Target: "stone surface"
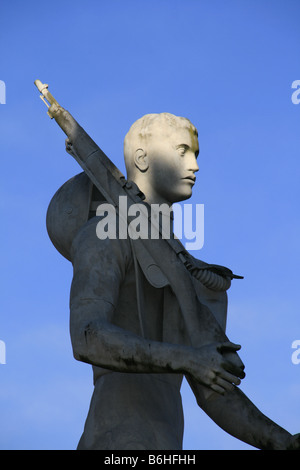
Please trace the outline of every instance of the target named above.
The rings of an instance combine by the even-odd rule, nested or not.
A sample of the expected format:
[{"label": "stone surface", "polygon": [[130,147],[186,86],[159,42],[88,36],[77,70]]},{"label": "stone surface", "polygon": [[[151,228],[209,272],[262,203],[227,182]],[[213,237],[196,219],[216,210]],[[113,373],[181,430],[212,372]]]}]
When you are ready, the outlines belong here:
[{"label": "stone surface", "polygon": [[[227,309],[227,292],[212,290],[193,278],[192,282],[193,290],[187,294],[196,297],[200,307],[199,316],[192,315],[194,324],[188,326],[194,337],[192,344],[177,296],[164,269],[172,260],[162,252],[160,260],[147,260],[146,245],[133,244],[129,238],[100,240],[96,235],[96,228],[100,218],[95,215],[94,203],[103,199],[83,173],[64,185],[52,200],[48,211],[47,224],[50,237],[58,250],[73,263],[74,271],[70,299],[70,327],[74,358],[93,365],[95,387],[88,415],[78,449],[100,449],[123,450],[127,449],[178,450],[182,448],[183,418],[180,390],[183,375],[187,377],[199,405],[222,428],[236,437],[259,449],[284,449],[288,446],[298,447],[298,439],[264,416],[238,388],[244,373],[242,363],[234,360],[239,346],[228,342],[211,342],[210,330],[216,329],[225,332]],[[124,153],[128,179],[134,181],[145,196],[145,204],[171,204],[191,197],[198,169],[197,157],[199,152],[197,129],[186,119],[163,113],[159,115],[146,115],[134,124],[125,138]],[[180,273],[174,269],[174,276],[180,288]]]}]

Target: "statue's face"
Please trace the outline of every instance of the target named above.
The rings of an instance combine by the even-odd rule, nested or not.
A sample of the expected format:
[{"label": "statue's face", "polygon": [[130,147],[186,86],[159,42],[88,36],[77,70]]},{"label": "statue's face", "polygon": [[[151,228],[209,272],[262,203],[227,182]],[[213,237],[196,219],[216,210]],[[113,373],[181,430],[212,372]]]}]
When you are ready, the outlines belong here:
[{"label": "statue's face", "polygon": [[197,162],[197,158],[199,151],[198,139],[191,129],[181,128],[172,128],[168,125],[156,129],[147,145],[147,154],[149,167],[147,174],[154,193],[161,202],[175,203],[189,198],[192,194],[192,189],[195,183],[195,174],[199,169]]}]

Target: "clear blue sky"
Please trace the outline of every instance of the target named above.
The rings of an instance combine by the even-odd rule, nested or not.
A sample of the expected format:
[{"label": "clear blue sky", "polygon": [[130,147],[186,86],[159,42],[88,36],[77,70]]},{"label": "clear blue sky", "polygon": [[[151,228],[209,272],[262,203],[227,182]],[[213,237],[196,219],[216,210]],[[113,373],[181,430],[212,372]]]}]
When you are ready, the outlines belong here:
[{"label": "clear blue sky", "polygon": [[[72,273],[71,265],[57,253],[46,234],[45,217],[49,201],[60,185],[81,170],[64,150],[64,134],[49,118],[32,82],[38,78],[47,83],[57,100],[72,113],[124,173],[123,139],[132,122],[146,113],[166,111],[189,118],[198,127],[200,147],[198,182],[191,202],[205,205],[205,241],[203,249],[193,254],[208,262],[226,265],[246,278],[235,282],[229,292],[228,336],[243,346],[241,353],[247,373],[241,388],[263,412],[292,433],[300,432],[300,366],[292,363],[292,341],[300,340],[299,301],[299,245],[300,107],[291,103],[292,81],[300,79],[299,38],[300,4],[298,0],[102,0],[37,2],[16,0],[1,0],[0,79],[6,83],[6,105],[0,105],[1,199],[1,282],[0,339],[6,343],[7,364],[0,364],[0,449],[74,449],[81,434],[92,391],[92,377],[90,367],[73,360],[68,329],[68,296]],[[227,435],[199,410],[186,384],[183,389],[186,428],[184,449],[248,449],[246,445]]]}]

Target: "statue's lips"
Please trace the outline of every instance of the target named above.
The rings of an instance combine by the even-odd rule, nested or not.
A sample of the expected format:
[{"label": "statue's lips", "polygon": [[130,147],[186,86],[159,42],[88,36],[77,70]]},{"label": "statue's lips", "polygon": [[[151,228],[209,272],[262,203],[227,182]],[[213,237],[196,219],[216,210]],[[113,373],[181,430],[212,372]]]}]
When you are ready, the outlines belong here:
[{"label": "statue's lips", "polygon": [[194,184],[195,184],[196,178],[197,177],[190,175],[192,176],[188,176],[184,178],[181,179],[186,180],[193,183]]}]

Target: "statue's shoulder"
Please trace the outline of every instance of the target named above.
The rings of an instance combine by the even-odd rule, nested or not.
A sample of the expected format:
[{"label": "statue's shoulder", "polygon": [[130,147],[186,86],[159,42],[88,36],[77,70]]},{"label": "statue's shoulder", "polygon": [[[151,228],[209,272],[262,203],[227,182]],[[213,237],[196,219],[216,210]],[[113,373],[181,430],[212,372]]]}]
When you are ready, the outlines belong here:
[{"label": "statue's shoulder", "polygon": [[107,251],[113,252],[119,257],[122,252],[123,258],[130,261],[130,244],[128,240],[108,239],[101,240],[97,236],[97,226],[100,218],[96,216],[96,210],[99,204],[106,202],[104,197],[93,184],[86,174],[83,172],[69,179],[58,189],[52,198],[48,207],[46,221],[48,234],[53,244],[60,254],[68,260],[72,262],[74,250],[97,252],[99,256]]},{"label": "statue's shoulder", "polygon": [[47,212],[46,223],[48,234],[54,246],[66,259],[71,260],[70,253],[72,243],[78,231],[89,219],[90,210],[93,188],[93,184],[86,174],[83,172],[76,175],[67,181],[56,191],[49,204]]}]

